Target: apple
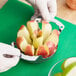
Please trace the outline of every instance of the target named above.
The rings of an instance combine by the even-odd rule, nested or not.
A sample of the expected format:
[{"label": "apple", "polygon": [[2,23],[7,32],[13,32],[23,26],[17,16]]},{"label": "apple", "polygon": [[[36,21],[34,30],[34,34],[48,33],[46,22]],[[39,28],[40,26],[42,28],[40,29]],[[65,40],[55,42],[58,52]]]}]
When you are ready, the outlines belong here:
[{"label": "apple", "polygon": [[47,39],[44,44],[45,45],[47,46],[49,50],[49,54],[48,57],[52,56],[56,51],[57,49],[59,38],[59,32],[57,30],[53,30],[52,33]]},{"label": "apple", "polygon": [[64,70],[63,71],[62,76],[76,76],[76,62],[75,62],[71,64]]},{"label": "apple", "polygon": [[40,46],[39,46],[36,52],[36,55],[40,56],[38,55],[40,55],[44,58],[48,57],[49,53],[48,49],[49,50],[47,47],[48,46],[42,46],[44,45]]},{"label": "apple", "polygon": [[65,69],[70,65],[75,62],[76,62],[76,57],[74,57],[66,59],[62,65],[62,69],[64,70]]},{"label": "apple", "polygon": [[59,31],[55,29],[54,31],[53,29],[53,33],[57,35],[59,37],[60,32]]},{"label": "apple", "polygon": [[49,41],[44,44],[48,47],[49,50],[49,54],[48,57],[52,56],[55,52],[55,44],[53,42]]},{"label": "apple", "polygon": [[38,55],[42,55],[43,58],[46,58],[53,55],[56,51],[59,39],[59,34],[58,30],[53,30],[52,32],[52,28],[50,24],[46,21],[42,21],[42,30],[40,30],[37,22],[33,20],[32,21],[28,21],[27,24],[27,29],[26,26],[22,25],[19,30],[17,34],[17,37],[16,42],[19,49],[27,55],[28,55],[32,56],[36,54],[36,55],[40,56]]},{"label": "apple", "polygon": [[59,40],[59,31],[57,30],[53,30],[50,36],[46,39],[45,43],[47,43],[49,41],[53,43],[54,45],[55,43],[55,48],[58,44]]},{"label": "apple", "polygon": [[27,45],[24,53],[27,55],[32,56],[34,56],[35,51],[33,46],[31,45]]},{"label": "apple", "polygon": [[48,38],[52,31],[52,27],[51,24],[45,21],[42,21],[42,29],[43,37],[43,41],[44,41]]},{"label": "apple", "polygon": [[27,42],[31,44],[31,40],[30,35],[27,29],[24,25],[22,25],[19,30],[17,34],[17,37],[24,37],[27,41]]},{"label": "apple", "polygon": [[27,28],[30,34],[32,39],[37,37],[38,33],[38,28],[39,30],[38,23],[37,22],[33,20],[34,21],[28,21],[27,24]]},{"label": "apple", "polygon": [[76,10],[76,0],[66,0],[66,3],[68,6],[69,7],[73,10]]},{"label": "apple", "polygon": [[18,37],[16,40],[17,47],[23,52],[27,55],[32,56],[34,55],[34,47],[32,45],[28,44],[24,37]]},{"label": "apple", "polygon": [[24,37],[17,37],[16,42],[18,48],[23,52],[25,52],[25,49],[28,44]]},{"label": "apple", "polygon": [[33,39],[33,45],[36,49],[37,48],[43,44],[43,36],[36,38]]}]

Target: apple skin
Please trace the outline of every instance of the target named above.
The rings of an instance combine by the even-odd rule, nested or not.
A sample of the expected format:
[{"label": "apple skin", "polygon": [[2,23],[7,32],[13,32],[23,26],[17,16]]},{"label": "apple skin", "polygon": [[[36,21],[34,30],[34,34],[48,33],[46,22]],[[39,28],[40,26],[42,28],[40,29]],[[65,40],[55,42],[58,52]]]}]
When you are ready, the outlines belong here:
[{"label": "apple skin", "polygon": [[60,34],[58,30],[54,29],[56,30],[53,30],[53,33],[57,35],[59,38],[59,34]]},{"label": "apple skin", "polygon": [[52,56],[55,52],[54,53],[55,48],[55,44],[53,42],[49,41],[48,42],[47,41],[45,45],[48,47],[49,51],[49,53],[48,57]]},{"label": "apple skin", "polygon": [[76,10],[76,0],[66,0],[66,3],[68,6],[69,7],[73,10]]},{"label": "apple skin", "polygon": [[59,38],[59,34],[58,30],[53,30],[51,34],[47,39],[44,44],[45,45],[47,46],[49,50],[49,54],[48,57],[52,56],[56,51],[57,49]]},{"label": "apple skin", "polygon": [[33,56],[35,51],[34,52],[34,47],[32,45],[28,44],[24,37],[18,37],[16,40],[17,47],[23,52],[25,53],[25,55]]},{"label": "apple skin", "polygon": [[[53,30],[52,34],[50,35],[52,36],[49,36],[45,43],[44,44],[44,45],[39,47],[37,51],[37,55],[42,55],[44,59],[45,58],[52,56],[55,52],[56,52],[58,44],[59,38],[59,32],[57,30]],[[45,53],[42,53],[46,51],[47,52],[49,52],[47,56]],[[47,47],[47,51],[46,49]],[[50,38],[51,38],[51,39],[50,40]],[[46,47],[46,48],[45,49],[45,47]],[[40,51],[40,49],[41,49],[41,50]],[[43,51],[43,50],[44,50],[45,51]]]},{"label": "apple skin", "polygon": [[49,41],[55,44],[55,48],[58,44],[59,40],[59,31],[57,30],[53,30],[50,36],[46,39],[45,43],[47,43]]},{"label": "apple skin", "polygon": [[42,55],[43,58],[46,58],[49,54],[48,48],[47,47],[42,45],[43,46],[41,46],[37,49],[36,54],[36,55],[40,56],[38,55]]},{"label": "apple skin", "polygon": [[24,53],[26,54],[24,55],[34,56],[34,51],[35,53],[34,48],[32,45],[30,45],[26,46],[26,48]]},{"label": "apple skin", "polygon": [[63,69],[62,76],[76,76],[76,62],[75,62],[70,65],[64,70]]},{"label": "apple skin", "polygon": [[[43,58],[46,58],[52,56],[56,51],[59,39],[59,34],[58,30],[53,30],[52,32],[52,28],[50,24],[46,21],[42,21],[42,30],[40,30],[37,22],[33,20],[32,21],[28,21],[27,24],[27,28],[23,25],[21,26],[17,34],[17,37],[16,42],[18,47],[21,51],[25,53],[25,55],[34,56],[34,55],[39,55],[37,56],[42,55]],[[34,53],[36,52],[36,54]],[[36,48],[36,51],[35,50]]]},{"label": "apple skin", "polygon": [[31,40],[30,35],[25,25],[22,25],[19,30],[17,34],[17,37],[24,37],[27,41],[27,42],[31,44],[32,43]]},{"label": "apple skin", "polygon": [[24,37],[17,37],[16,42],[18,48],[23,52],[25,52],[25,49],[28,44]]},{"label": "apple skin", "polygon": [[70,65],[75,62],[76,62],[76,57],[71,57],[73,58],[69,58],[64,61],[61,67],[64,71],[69,65]]}]

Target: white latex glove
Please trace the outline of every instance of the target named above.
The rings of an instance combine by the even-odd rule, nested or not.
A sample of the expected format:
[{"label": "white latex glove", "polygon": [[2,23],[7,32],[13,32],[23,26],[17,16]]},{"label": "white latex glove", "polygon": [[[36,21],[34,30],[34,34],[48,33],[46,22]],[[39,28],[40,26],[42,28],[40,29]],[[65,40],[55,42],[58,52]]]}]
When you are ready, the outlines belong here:
[{"label": "white latex glove", "polygon": [[[26,0],[28,1],[34,5],[34,7],[38,7],[34,10],[36,10],[34,17],[35,15],[36,17],[40,15],[44,18],[43,19],[47,21],[51,21],[51,19],[52,19],[56,16],[57,10],[57,5],[56,0]],[[40,12],[40,13],[39,14],[39,12]]]},{"label": "white latex glove", "polygon": [[[11,45],[5,44],[4,43],[0,43],[0,72],[4,72],[4,71],[7,71],[9,69],[13,67],[16,66],[17,63],[19,62],[20,50],[17,49],[13,47]],[[10,56],[7,56],[7,55],[10,55]],[[7,55],[6,55],[7,54]]]}]

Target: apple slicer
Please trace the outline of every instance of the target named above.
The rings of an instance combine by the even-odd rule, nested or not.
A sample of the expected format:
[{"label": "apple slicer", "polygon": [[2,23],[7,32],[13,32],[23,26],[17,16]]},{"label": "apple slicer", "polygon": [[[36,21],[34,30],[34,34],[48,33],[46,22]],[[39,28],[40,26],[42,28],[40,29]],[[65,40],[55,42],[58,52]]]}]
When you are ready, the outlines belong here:
[{"label": "apple slicer", "polygon": [[[29,56],[22,53],[21,53],[19,57],[24,60],[29,61],[33,63],[39,63],[47,60],[51,58],[53,55],[47,58],[43,58],[42,56]],[[54,18],[51,22],[55,23],[58,27],[59,25],[59,32],[61,33],[64,28],[64,25],[62,23],[55,19]],[[39,23],[43,22],[42,21],[42,18],[36,18],[35,21]],[[15,44],[16,43],[12,42],[12,46],[15,46]]]},{"label": "apple slicer", "polygon": [[[48,58],[44,58],[40,55],[41,56],[30,56],[26,55],[21,52],[20,51],[18,48],[19,52],[20,52],[18,56],[17,55],[18,59],[22,59],[28,61],[32,63],[40,63],[49,59],[54,56],[55,53],[49,57]],[[62,23],[55,19],[54,18],[51,22],[55,23],[58,27],[59,25],[59,33],[61,33],[64,28],[64,25]],[[5,53],[3,56],[6,58],[13,58],[15,56],[11,53],[12,54],[8,53]],[[12,42],[11,45],[13,45],[9,47],[11,47],[8,51],[12,50],[11,48],[14,47],[13,49],[14,51],[16,49],[15,46],[16,45],[15,42]],[[41,18],[36,18],[35,21],[39,23],[43,21],[42,20]],[[7,47],[8,48],[3,48],[5,49],[9,48]],[[2,48],[1,46],[0,49]]]},{"label": "apple slicer", "polygon": [[[19,59],[22,59],[28,61],[32,63],[39,63],[47,60],[51,58],[51,56],[52,58],[55,53],[49,57],[48,58],[44,58],[40,55],[41,56],[30,56],[26,55],[21,52],[20,53],[19,57],[18,55]],[[62,23],[55,19],[52,19],[51,22],[55,23],[58,27],[59,25],[59,33],[61,33],[64,28],[64,25]],[[4,57],[9,58],[15,57],[13,56],[15,55],[6,54],[4,54]],[[42,18],[40,17],[39,17],[35,19],[36,22],[41,23],[42,22]],[[11,43],[12,47],[15,47],[16,43],[15,45],[15,42],[13,42]],[[20,50],[19,49],[19,51],[20,51]]]},{"label": "apple slicer", "polygon": [[[26,61],[29,61],[34,63],[39,63],[47,60],[50,59],[53,55],[47,58],[44,58],[42,56],[28,56],[28,55],[26,55],[20,52],[20,55],[19,58],[26,60]],[[59,26],[59,32],[62,32],[63,29],[64,29],[64,25],[62,23],[55,19],[52,19],[51,22],[55,23],[56,25]],[[39,23],[42,21],[42,18],[40,17],[39,18],[36,18],[34,19],[36,21]],[[9,57],[13,57],[13,55],[6,54],[4,56],[9,58]],[[12,46],[15,46],[14,42],[12,43]],[[12,17],[14,16],[15,14],[13,14],[13,16]],[[22,18],[22,15],[21,18],[19,17],[21,19]],[[25,17],[23,17],[24,19]],[[14,13],[14,12],[11,12]],[[21,14],[22,12],[20,14]],[[6,0],[7,1],[7,0]],[[20,7],[21,7],[21,6]],[[24,7],[24,6],[23,6]],[[20,9],[19,10],[20,10]],[[23,9],[22,9],[23,10]],[[19,15],[20,16],[20,15]],[[27,17],[26,18],[27,18]],[[4,20],[3,20],[4,21]]]}]

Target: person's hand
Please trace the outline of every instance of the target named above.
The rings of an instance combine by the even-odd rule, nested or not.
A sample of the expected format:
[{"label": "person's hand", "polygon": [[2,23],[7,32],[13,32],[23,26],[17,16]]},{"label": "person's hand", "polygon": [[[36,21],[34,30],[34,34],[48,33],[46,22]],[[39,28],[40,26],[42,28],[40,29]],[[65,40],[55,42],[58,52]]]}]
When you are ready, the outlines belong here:
[{"label": "person's hand", "polygon": [[0,44],[0,72],[4,72],[15,66],[17,66],[15,65],[19,62],[20,50],[16,48],[15,48],[12,46],[7,44],[1,43]]},{"label": "person's hand", "polygon": [[27,0],[35,6],[33,7],[36,7],[35,11],[36,10],[34,17],[35,15],[36,17],[40,15],[42,16],[44,20],[48,21],[52,21],[50,20],[52,19],[56,16],[57,10],[57,5],[56,0]]}]

